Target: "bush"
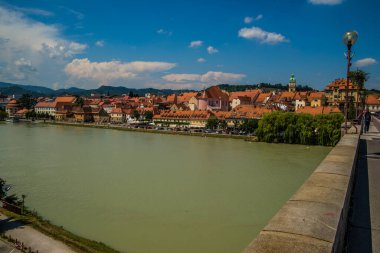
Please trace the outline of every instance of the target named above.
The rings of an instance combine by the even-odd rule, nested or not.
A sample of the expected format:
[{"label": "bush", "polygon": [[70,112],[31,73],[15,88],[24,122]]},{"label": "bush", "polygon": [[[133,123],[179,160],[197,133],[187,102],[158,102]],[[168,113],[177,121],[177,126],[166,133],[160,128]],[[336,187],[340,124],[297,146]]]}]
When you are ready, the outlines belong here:
[{"label": "bush", "polygon": [[331,146],[335,146],[340,139],[341,135],[341,125],[343,121],[343,115],[339,114],[318,115],[314,116],[307,114],[299,114],[287,112],[272,112],[274,113],[265,114],[263,118],[259,122],[257,132],[258,139],[265,142],[297,144]]}]

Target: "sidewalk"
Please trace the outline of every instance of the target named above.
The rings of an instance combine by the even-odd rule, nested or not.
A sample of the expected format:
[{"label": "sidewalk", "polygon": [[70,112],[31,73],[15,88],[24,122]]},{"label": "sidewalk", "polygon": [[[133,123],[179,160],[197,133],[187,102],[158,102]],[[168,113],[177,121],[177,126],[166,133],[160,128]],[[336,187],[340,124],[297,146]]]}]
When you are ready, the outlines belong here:
[{"label": "sidewalk", "polygon": [[368,133],[363,133],[361,137],[356,172],[356,180],[354,190],[352,197],[352,203],[351,216],[349,222],[348,231],[347,252],[352,253],[358,252],[363,253],[369,252],[380,253],[380,121],[374,118],[371,123]]},{"label": "sidewalk", "polygon": [[[0,213],[0,232],[2,232],[6,235],[16,239],[21,242],[27,247],[31,247],[33,251],[37,251],[44,253],[75,253],[70,248],[61,242],[53,239],[38,231],[20,222],[14,220]],[[0,251],[0,253],[7,252],[11,252],[9,251]],[[2,249],[2,245],[0,243],[0,249]],[[8,250],[5,247],[4,250]],[[15,253],[16,251],[12,252]]]}]

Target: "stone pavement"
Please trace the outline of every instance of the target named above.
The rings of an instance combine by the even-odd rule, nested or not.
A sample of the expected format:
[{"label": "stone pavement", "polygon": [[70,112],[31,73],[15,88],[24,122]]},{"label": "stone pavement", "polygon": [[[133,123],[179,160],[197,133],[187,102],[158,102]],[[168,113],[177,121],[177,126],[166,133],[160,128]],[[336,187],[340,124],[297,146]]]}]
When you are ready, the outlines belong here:
[{"label": "stone pavement", "polygon": [[376,253],[380,253],[380,121],[374,118],[371,123],[370,128],[368,133],[363,133],[361,137],[359,151],[358,161],[356,171],[356,181],[352,199],[352,203],[351,216],[349,222],[347,241],[347,253],[354,253],[358,252],[363,253],[371,252]]},{"label": "stone pavement", "polygon": [[20,253],[22,252],[18,250],[13,247],[13,246],[6,242],[1,240],[0,238],[0,253]]},{"label": "stone pavement", "polygon": [[[39,250],[37,251],[44,253],[75,253],[70,248],[61,242],[54,239],[20,222],[14,220],[0,213],[0,232],[12,237],[23,243],[26,247],[31,247],[33,251]],[[11,252],[9,251],[0,251],[0,253],[7,252]],[[0,250],[1,248],[2,245],[0,243]],[[15,253],[15,251],[11,253]]]}]

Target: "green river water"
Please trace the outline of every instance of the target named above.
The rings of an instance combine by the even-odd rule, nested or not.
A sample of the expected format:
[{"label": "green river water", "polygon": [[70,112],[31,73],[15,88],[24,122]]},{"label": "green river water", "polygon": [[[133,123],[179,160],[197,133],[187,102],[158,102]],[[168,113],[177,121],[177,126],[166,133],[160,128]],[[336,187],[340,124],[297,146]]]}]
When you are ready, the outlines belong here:
[{"label": "green river water", "polygon": [[332,148],[279,144],[251,143],[240,140],[141,133],[101,129],[33,124],[0,124],[0,175],[13,185],[13,192],[27,194],[26,205],[36,210],[45,218],[79,235],[103,242],[122,252],[137,253],[240,253],[258,233],[278,210],[301,185]]}]

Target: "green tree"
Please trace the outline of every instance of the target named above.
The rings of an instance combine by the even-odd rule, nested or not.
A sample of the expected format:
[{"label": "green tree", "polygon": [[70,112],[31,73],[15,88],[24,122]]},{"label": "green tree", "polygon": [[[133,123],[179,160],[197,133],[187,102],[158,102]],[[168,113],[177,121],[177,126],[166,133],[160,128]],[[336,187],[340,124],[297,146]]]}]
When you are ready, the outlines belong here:
[{"label": "green tree", "polygon": [[3,120],[8,117],[8,114],[4,111],[0,110],[0,120]]},{"label": "green tree", "polygon": [[18,103],[19,103],[21,107],[28,109],[31,109],[36,104],[36,100],[31,96],[33,95],[28,94],[24,94],[18,99]]},{"label": "green tree", "polygon": [[83,107],[84,103],[84,99],[82,97],[78,97],[75,103],[76,107],[77,106]]},{"label": "green tree", "polygon": [[[357,90],[357,94],[356,101],[359,102],[359,98],[361,90],[363,90],[365,83],[369,78],[369,73],[366,72],[362,70],[357,69],[357,70],[349,72],[349,78],[353,84],[354,85],[355,85]],[[363,108],[365,105],[365,98],[362,99],[363,104]],[[358,109],[360,108],[356,108],[356,117],[358,114]]]},{"label": "green tree", "polygon": [[153,112],[151,111],[145,111],[144,114],[145,119],[151,121],[153,118]]},{"label": "green tree", "polygon": [[351,120],[355,119],[356,118],[356,114],[357,110],[355,108],[354,102],[352,97],[349,102],[348,113],[348,119]]},{"label": "green tree", "polygon": [[228,126],[227,122],[225,121],[227,120],[220,120],[218,123],[218,128],[225,130]]},{"label": "green tree", "polygon": [[208,129],[216,129],[218,127],[219,121],[219,120],[214,118],[210,118],[207,120],[206,127]]},{"label": "green tree", "polygon": [[134,110],[133,113],[133,117],[135,120],[139,120],[140,116],[140,113],[136,110]]}]

